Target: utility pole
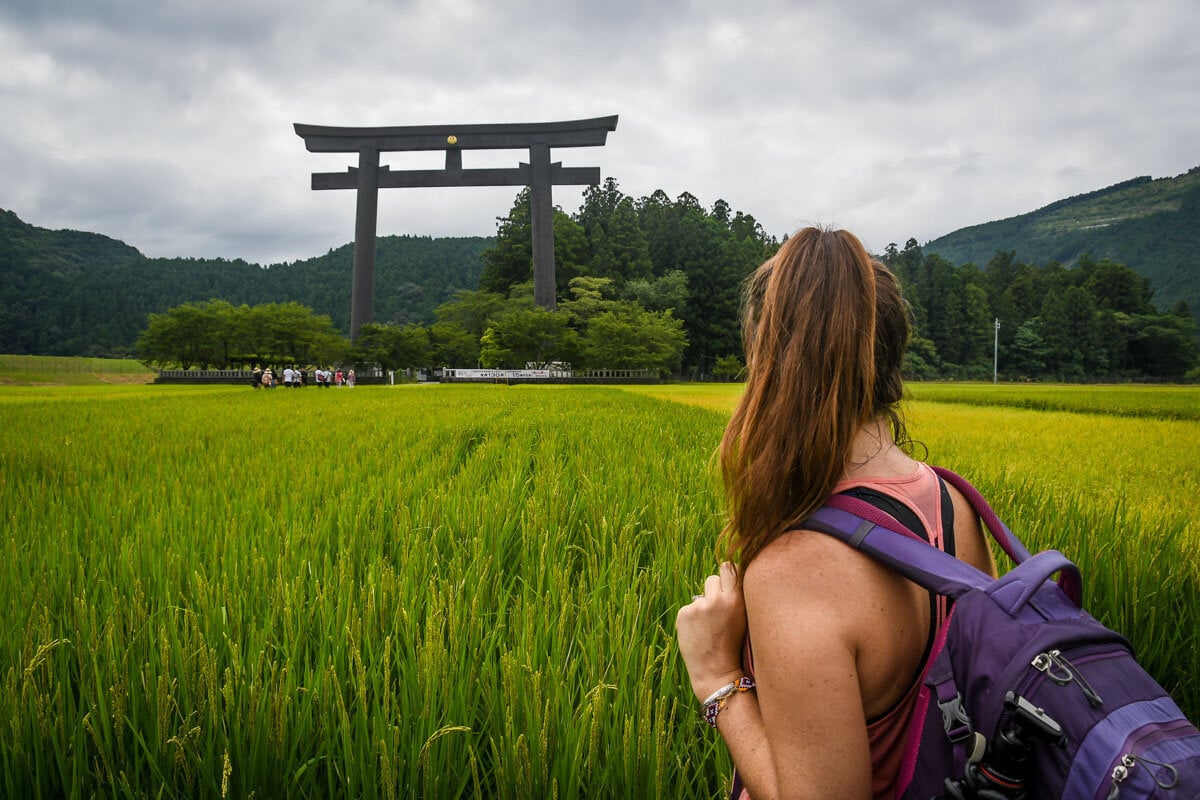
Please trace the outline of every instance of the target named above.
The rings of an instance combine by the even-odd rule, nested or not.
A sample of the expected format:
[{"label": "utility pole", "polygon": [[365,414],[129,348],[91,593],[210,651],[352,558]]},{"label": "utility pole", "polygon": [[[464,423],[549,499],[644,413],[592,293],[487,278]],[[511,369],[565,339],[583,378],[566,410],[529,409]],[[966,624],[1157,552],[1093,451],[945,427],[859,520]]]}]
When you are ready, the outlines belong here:
[{"label": "utility pole", "polygon": [[998,364],[998,335],[1000,327],[1000,323],[998,318],[995,318],[994,325],[995,334],[994,337],[994,358],[993,383],[997,384]]}]

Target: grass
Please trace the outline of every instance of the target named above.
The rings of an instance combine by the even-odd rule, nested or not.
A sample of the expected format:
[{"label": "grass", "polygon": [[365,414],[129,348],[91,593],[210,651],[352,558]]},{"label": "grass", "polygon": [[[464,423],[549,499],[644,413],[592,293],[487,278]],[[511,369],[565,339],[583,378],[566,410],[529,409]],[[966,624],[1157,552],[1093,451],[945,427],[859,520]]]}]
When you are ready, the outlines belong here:
[{"label": "grass", "polygon": [[[719,512],[703,466],[720,421],[694,410],[659,418],[651,402],[601,390],[556,392],[500,387],[415,387],[332,393],[254,393],[240,388],[67,399],[45,404],[26,398],[0,405],[7,425],[24,432],[21,447],[4,446],[0,503],[11,526],[0,583],[5,635],[0,660],[5,692],[0,717],[12,723],[0,756],[8,796],[144,796],[165,787],[168,796],[259,796],[592,796],[600,791],[647,796],[702,795],[718,784],[722,764],[679,691],[680,671],[670,636],[675,608],[708,564]],[[677,487],[662,496],[643,481]]]},{"label": "grass", "polygon": [[908,421],[913,437],[944,455],[947,465],[971,473],[977,480],[1062,497],[1077,497],[1090,508],[1118,510],[1145,525],[1178,525],[1191,535],[1200,536],[1200,529],[1190,508],[1183,502],[1200,484],[1200,460],[1193,457],[1200,447],[1200,424],[1190,421],[1137,418],[1061,412],[1039,412],[1007,407],[991,408],[947,403],[917,402],[909,405]]},{"label": "grass", "polygon": [[[1200,524],[1184,501],[1200,484],[1200,432],[1200,386],[1119,386],[954,384],[910,384],[904,409],[910,435],[918,442],[917,452],[996,487],[1020,486],[1022,495],[1030,492],[1077,498],[1088,507],[1116,511],[1145,525],[1179,526],[1189,536],[1200,537]],[[623,387],[627,391],[709,408],[728,414],[741,396],[741,383]]]},{"label": "grass", "polygon": [[621,390],[632,393],[704,408],[720,412],[726,419],[735,407],[744,387],[743,383],[686,383],[684,384],[657,384],[621,386]]},{"label": "grass", "polygon": [[136,360],[124,359],[44,356],[0,355],[0,385],[85,385],[108,384],[144,384],[152,382],[157,373]]},{"label": "grass", "polygon": [[949,383],[917,383],[909,385],[909,395],[917,401],[933,401],[980,406],[995,406],[1153,419],[1200,421],[1200,386],[1120,384],[1112,385]]},{"label": "grass", "polygon": [[[673,615],[711,568],[722,514],[709,463],[740,385],[600,387],[406,386],[323,392],[254,392],[244,387],[96,386],[0,389],[0,516],[0,722],[0,795],[15,797],[719,797],[731,768],[723,748],[698,719],[673,642]],[[1197,534],[1182,502],[1199,483],[1195,421],[946,402],[943,397],[910,403],[909,424],[935,461],[966,473],[1033,548],[1057,546],[1081,562],[1090,610],[1131,637],[1145,662],[1194,717],[1200,710],[1193,669],[1200,660]]]}]

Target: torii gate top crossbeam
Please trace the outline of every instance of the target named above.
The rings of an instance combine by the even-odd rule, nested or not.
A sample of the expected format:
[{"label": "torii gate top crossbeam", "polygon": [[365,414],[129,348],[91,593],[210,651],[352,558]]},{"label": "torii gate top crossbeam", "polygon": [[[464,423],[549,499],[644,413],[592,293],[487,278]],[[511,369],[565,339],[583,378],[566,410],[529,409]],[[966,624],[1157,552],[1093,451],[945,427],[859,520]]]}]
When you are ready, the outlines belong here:
[{"label": "torii gate top crossbeam", "polygon": [[615,130],[618,117],[614,116],[589,119],[542,123],[443,125],[375,127],[335,127],[294,123],[295,132],[305,140],[306,149],[311,152],[359,152],[365,148],[380,152],[456,149],[523,149],[538,145],[553,147],[604,146],[608,132]]}]

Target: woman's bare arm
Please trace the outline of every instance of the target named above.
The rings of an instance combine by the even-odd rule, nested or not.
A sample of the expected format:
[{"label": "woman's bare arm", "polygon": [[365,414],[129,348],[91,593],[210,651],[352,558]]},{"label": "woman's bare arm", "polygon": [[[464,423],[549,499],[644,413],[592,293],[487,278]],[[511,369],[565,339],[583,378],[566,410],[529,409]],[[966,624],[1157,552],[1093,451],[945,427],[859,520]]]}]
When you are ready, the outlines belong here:
[{"label": "woman's bare arm", "polygon": [[[869,798],[871,794],[871,765],[857,661],[863,597],[860,557],[841,543],[820,534],[793,533],[780,538],[762,552],[745,573],[743,591],[752,630],[759,710],[771,753],[780,798]],[[753,797],[757,798],[751,781],[746,781]]]},{"label": "woman's bare arm", "polygon": [[708,579],[705,596],[681,610],[677,622],[682,652],[699,699],[740,675],[741,641],[734,645],[729,640],[738,633],[737,616],[748,614],[753,630],[757,691],[733,696],[718,715],[718,728],[753,799],[782,798],[870,798],[871,768],[856,660],[859,615],[853,606],[851,573],[859,567],[844,546],[822,535],[783,536],[760,554],[741,581],[731,571]]}]

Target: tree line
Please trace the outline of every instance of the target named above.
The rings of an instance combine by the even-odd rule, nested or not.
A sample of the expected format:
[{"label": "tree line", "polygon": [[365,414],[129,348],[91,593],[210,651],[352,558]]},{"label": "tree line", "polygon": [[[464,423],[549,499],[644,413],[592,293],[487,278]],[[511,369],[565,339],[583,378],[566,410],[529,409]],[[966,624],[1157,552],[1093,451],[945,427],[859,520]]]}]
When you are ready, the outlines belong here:
[{"label": "tree line", "polygon": [[[1153,306],[1151,281],[1118,261],[1080,256],[1073,269],[1055,261],[1040,265],[1019,262],[1012,251],[999,251],[981,268],[972,262],[956,266],[935,253],[926,255],[913,238],[902,249],[891,243],[879,257],[897,272],[913,314],[914,336],[906,367],[913,379],[986,379],[995,371],[1007,379],[1108,380],[1175,380],[1199,378],[1200,347],[1195,320],[1184,300],[1162,314]],[[582,279],[606,301],[629,302],[654,311],[671,310],[682,323],[688,343],[680,364],[683,374],[736,373],[740,363],[740,288],[746,276],[778,249],[779,242],[764,233],[752,216],[734,212],[720,199],[706,212],[690,193],[671,201],[660,191],[637,200],[623,195],[613,179],[586,191],[580,211],[571,216],[556,211],[555,232],[558,296],[568,308],[574,302],[573,287]],[[495,244],[485,251],[479,298],[498,303],[530,293],[531,237],[527,193],[521,193],[508,216],[500,220]]]},{"label": "tree line", "polygon": [[687,191],[672,200],[661,190],[638,199],[625,195],[612,177],[584,191],[580,208],[573,214],[553,210],[557,312],[539,308],[533,303],[532,226],[528,188],[517,194],[509,214],[498,219],[496,239],[483,253],[483,268],[476,291],[462,291],[435,310],[436,322],[430,325],[410,324],[399,330],[369,325],[360,330],[358,350],[365,359],[383,364],[425,363],[509,368],[565,362],[576,368],[644,369],[659,374],[736,376],[741,366],[739,291],[744,279],[779,247],[777,239],[766,234],[753,216],[734,210],[722,199],[707,210]]},{"label": "tree line", "polygon": [[137,341],[138,352],[146,362],[161,367],[223,369],[263,366],[330,364],[342,361],[349,353],[349,345],[336,329],[328,316],[315,314],[311,309],[294,302],[235,306],[224,300],[183,303],[161,314],[150,313],[147,326]]},{"label": "tree line", "polygon": [[573,287],[575,298],[555,313],[535,306],[531,296],[500,300],[488,293],[467,291],[438,308],[439,321],[431,325],[364,324],[354,344],[340,335],[329,318],[296,303],[233,306],[224,300],[184,303],[161,314],[151,314],[137,345],[143,360],[158,367],[222,369],[264,366],[353,363],[393,370],[416,367],[477,365],[496,368],[540,367],[564,362],[578,368],[640,369],[664,375],[677,371],[686,340],[681,323],[666,312],[648,312],[632,303],[603,300],[594,285],[577,278]]},{"label": "tree line", "polygon": [[[434,309],[434,320],[367,324],[352,346],[329,318],[296,303],[233,306],[220,300],[185,304],[151,317],[138,348],[151,363],[222,367],[254,363],[374,363],[387,370],[434,366],[524,367],[566,363],[576,368],[645,369],[661,375],[737,375],[741,367],[739,291],[746,276],[779,247],[750,216],[732,212],[721,200],[707,211],[687,192],[672,202],[661,192],[636,200],[623,195],[612,179],[587,191],[576,215],[555,210],[558,311],[546,311],[533,302],[531,229],[527,190],[518,195],[509,214],[499,219],[497,237],[485,251],[478,289],[461,289]],[[914,332],[905,372],[913,379],[988,379],[995,369],[1003,379],[1196,379],[1200,357],[1195,320],[1183,301],[1164,314],[1153,307],[1150,281],[1121,263],[1083,256],[1072,270],[1054,261],[1041,266],[1020,262],[1012,251],[998,252],[985,266],[957,265],[909,240],[902,249],[891,243],[879,257],[897,273],[913,313]]]},{"label": "tree line", "polygon": [[[647,355],[666,352],[670,328],[679,325],[685,343],[677,359],[659,358],[659,365],[687,375],[710,374],[741,359],[739,292],[744,279],[778,248],[779,242],[765,232],[753,216],[734,210],[720,198],[707,210],[687,191],[672,200],[660,190],[637,200],[623,193],[613,178],[585,190],[579,210],[571,216],[556,208],[554,215],[554,234],[557,301],[566,314],[561,342],[553,348],[569,361],[578,346],[585,362],[596,362],[617,336],[638,337]],[[519,193],[507,217],[500,218],[495,243],[484,251],[477,303],[496,308],[525,302],[532,290],[532,227],[528,188]],[[483,354],[504,353],[519,336],[501,313],[490,319],[492,332]],[[621,367],[617,352],[609,352],[607,367]]]},{"label": "tree line", "polygon": [[908,371],[913,378],[991,378],[994,368],[1003,379],[1112,380],[1196,378],[1200,355],[1196,322],[1185,301],[1179,301],[1165,314],[1154,309],[1151,281],[1120,262],[1082,256],[1071,270],[1054,260],[1042,266],[1020,262],[1013,251],[999,251],[981,268],[970,262],[957,267],[938,254],[925,254],[913,238],[902,249],[891,243],[881,258],[897,273],[915,319],[915,337],[909,349]]},{"label": "tree line", "polygon": [[[243,321],[275,313],[277,328],[301,325],[295,308],[281,315],[282,306],[231,307],[212,300],[154,316],[138,347],[153,363],[223,364],[236,355],[242,364],[282,355],[298,363],[344,359],[385,368],[475,365],[502,368],[564,364],[577,368],[643,369],[658,374],[736,374],[740,366],[739,290],[744,278],[779,246],[750,215],[734,211],[720,199],[708,211],[686,191],[673,201],[660,191],[637,200],[623,194],[614,179],[586,189],[580,209],[573,215],[554,209],[557,311],[542,309],[533,302],[531,225],[528,188],[518,194],[508,215],[499,219],[497,237],[485,251],[477,289],[462,289],[435,308],[433,321],[394,319],[362,326],[354,346],[337,338],[326,317],[311,316],[302,334],[285,343],[268,328]],[[206,341],[191,351],[183,351],[184,331],[206,312],[210,319]]]},{"label": "tree line", "polygon": [[[672,200],[661,190],[642,198],[626,196],[613,179],[587,189],[576,213],[554,210],[557,313],[538,308],[532,300],[532,240],[527,189],[518,194],[492,239],[461,239],[444,252],[435,240],[395,236],[395,260],[417,259],[420,269],[399,282],[377,281],[376,318],[386,322],[364,326],[354,347],[342,334],[349,322],[350,246],[307,262],[264,268],[239,262],[157,261],[156,280],[144,283],[135,274],[145,260],[132,248],[91,233],[39,231],[6,214],[0,227],[15,234],[0,251],[0,263],[14,279],[1,294],[34,290],[38,273],[54,272],[64,293],[73,284],[89,290],[63,313],[84,338],[90,322],[128,304],[113,302],[114,285],[95,283],[100,275],[126,275],[140,308],[162,304],[137,339],[138,352],[154,365],[235,366],[256,363],[376,363],[388,369],[415,366],[523,367],[529,364],[568,363],[575,367],[631,368],[684,376],[736,374],[741,366],[740,287],[747,276],[780,246],[753,218],[718,200],[708,209],[687,191]],[[903,248],[890,244],[880,257],[898,273],[913,311],[916,332],[907,365],[910,378],[989,378],[994,365],[1005,379],[1183,379],[1197,376],[1197,326],[1185,302],[1162,314],[1153,307],[1150,281],[1119,262],[1082,256],[1075,265],[1022,263],[1012,251],[999,251],[984,265],[953,263],[909,240]],[[57,323],[41,331],[56,294],[43,287],[14,314],[16,299],[0,310],[0,329],[70,337]],[[160,279],[187,285],[189,293],[218,299],[168,304]],[[239,275],[258,288],[239,301],[219,289]],[[448,276],[431,292],[414,282],[417,273]],[[271,282],[289,292],[266,292],[260,279],[274,273]],[[80,263],[82,252],[94,252],[104,266]],[[264,301],[299,293],[313,300]],[[13,352],[34,352],[37,343],[19,344]],[[123,335],[124,322],[109,322],[114,336]]]},{"label": "tree line", "polygon": [[370,323],[362,326],[354,343],[341,336],[329,318],[296,303],[233,306],[222,299],[182,304],[162,314],[152,314],[137,344],[141,357],[154,366],[208,369],[346,363],[376,365],[385,370],[439,366],[480,366],[492,368],[542,367],[563,363],[577,369],[602,368],[644,370],[661,375],[677,373],[686,339],[681,322],[667,312],[651,312],[630,301],[604,300],[601,291],[607,279],[572,279],[573,298],[553,312],[533,305],[532,292],[503,298],[488,292],[464,291],[437,309],[439,320],[431,325]]}]

